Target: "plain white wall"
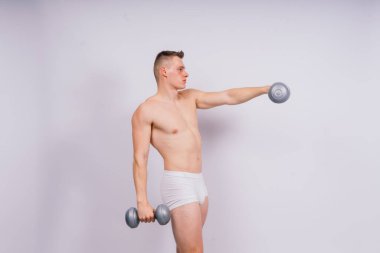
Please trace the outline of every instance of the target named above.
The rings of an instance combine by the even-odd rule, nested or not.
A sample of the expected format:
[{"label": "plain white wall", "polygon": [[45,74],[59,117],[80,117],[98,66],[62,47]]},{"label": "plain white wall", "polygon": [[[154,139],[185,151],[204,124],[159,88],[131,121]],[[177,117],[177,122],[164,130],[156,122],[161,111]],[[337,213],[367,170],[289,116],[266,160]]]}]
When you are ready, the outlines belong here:
[{"label": "plain white wall", "polygon": [[[124,223],[124,213],[128,207],[136,205],[132,173],[132,147],[130,118],[136,106],[157,91],[152,69],[154,58],[160,50],[184,50],[184,61],[190,75],[188,86],[207,91],[220,91],[228,88],[266,85],[278,81],[288,83],[292,93],[290,100],[283,104],[274,104],[265,96],[234,106],[223,106],[207,110],[199,110],[199,125],[203,142],[203,170],[210,197],[209,213],[204,230],[205,252],[345,252],[380,252],[379,156],[379,120],[376,112],[379,107],[380,6],[378,1],[193,1],[186,3],[174,1],[0,1],[0,84],[1,135],[0,172],[0,252],[176,252],[170,225],[142,224],[132,231]],[[162,202],[158,190],[164,163],[157,150],[150,148],[148,188],[150,202],[155,206]]]}]

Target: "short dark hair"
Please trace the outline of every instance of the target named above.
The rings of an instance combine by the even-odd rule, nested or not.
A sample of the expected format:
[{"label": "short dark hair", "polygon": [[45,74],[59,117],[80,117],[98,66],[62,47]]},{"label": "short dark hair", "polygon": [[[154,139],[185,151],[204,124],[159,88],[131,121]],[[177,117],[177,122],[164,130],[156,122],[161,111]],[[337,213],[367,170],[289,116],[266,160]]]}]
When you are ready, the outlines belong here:
[{"label": "short dark hair", "polygon": [[181,51],[169,51],[165,50],[167,51],[162,51],[159,53],[157,55],[154,62],[154,66],[153,71],[154,69],[154,75],[157,81],[158,81],[159,67],[161,62],[165,59],[167,59],[173,57],[178,57],[182,59],[184,57],[184,53],[181,49]]}]

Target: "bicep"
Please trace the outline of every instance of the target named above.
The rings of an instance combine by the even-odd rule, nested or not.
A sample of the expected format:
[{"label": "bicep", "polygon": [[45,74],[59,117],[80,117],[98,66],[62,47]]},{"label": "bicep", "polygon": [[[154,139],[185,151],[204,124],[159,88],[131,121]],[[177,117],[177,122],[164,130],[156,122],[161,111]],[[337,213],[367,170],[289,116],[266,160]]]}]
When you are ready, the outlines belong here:
[{"label": "bicep", "polygon": [[200,109],[207,109],[212,108],[217,106],[226,105],[231,103],[231,100],[227,92],[228,91],[210,92],[206,92],[194,89],[192,89],[192,91],[194,95],[196,103],[196,107]]},{"label": "bicep", "polygon": [[132,117],[131,124],[132,122],[132,133],[133,141],[134,159],[136,160],[142,160],[146,161],[148,158],[150,143],[152,128],[152,122],[146,112],[140,108],[136,110]]}]

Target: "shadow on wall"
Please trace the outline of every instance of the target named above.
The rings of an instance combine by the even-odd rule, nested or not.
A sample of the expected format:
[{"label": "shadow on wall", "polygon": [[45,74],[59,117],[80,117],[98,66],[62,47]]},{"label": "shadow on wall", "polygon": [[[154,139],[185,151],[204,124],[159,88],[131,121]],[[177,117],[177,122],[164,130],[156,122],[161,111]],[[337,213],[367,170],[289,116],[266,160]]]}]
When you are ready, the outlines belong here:
[{"label": "shadow on wall", "polygon": [[199,126],[202,137],[202,141],[203,165],[203,172],[205,176],[206,184],[209,187],[210,201],[216,196],[211,196],[213,192],[222,192],[225,190],[225,186],[220,183],[220,179],[229,177],[230,170],[223,167],[228,166],[229,158],[225,156],[227,150],[234,147],[230,147],[230,141],[239,137],[237,121],[234,115],[230,113],[222,107],[220,111],[217,108],[212,111],[203,112],[199,113]]},{"label": "shadow on wall", "polygon": [[231,118],[231,115],[216,113],[214,113],[211,111],[206,112],[208,113],[204,112],[199,113],[199,118],[198,123],[204,145],[209,146],[213,149],[213,147],[217,147],[220,143],[221,140],[223,140],[223,136],[232,132],[236,129],[235,124],[236,124],[234,118]]},{"label": "shadow on wall", "polygon": [[[124,189],[118,189],[126,179],[122,177],[124,168],[120,165],[125,164],[125,144],[130,142],[130,133],[126,130],[129,122],[123,103],[126,96],[125,85],[113,77],[98,74],[89,76],[86,81],[77,85],[74,91],[58,94],[59,99],[51,101],[65,101],[58,108],[67,108],[59,112],[58,121],[63,124],[50,129],[49,145],[45,160],[45,173],[42,184],[44,196],[40,212],[41,230],[39,241],[40,252],[77,252],[81,251],[106,252],[109,247],[109,242],[115,240],[114,235],[111,231],[117,229],[124,229],[125,224],[123,220],[124,209],[115,208],[115,203],[120,202],[119,196]],[[76,117],[72,117],[74,113]]]}]

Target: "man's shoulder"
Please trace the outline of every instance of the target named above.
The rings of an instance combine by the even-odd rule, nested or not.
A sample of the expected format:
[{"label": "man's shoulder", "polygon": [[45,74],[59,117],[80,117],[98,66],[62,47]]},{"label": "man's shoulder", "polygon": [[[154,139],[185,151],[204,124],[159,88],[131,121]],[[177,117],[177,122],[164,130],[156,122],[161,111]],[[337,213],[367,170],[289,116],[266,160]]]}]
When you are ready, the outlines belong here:
[{"label": "man's shoulder", "polygon": [[191,94],[200,90],[193,88],[187,88],[189,89],[181,90],[181,93],[186,94]]},{"label": "man's shoulder", "polygon": [[149,98],[147,99],[137,106],[132,116],[132,121],[134,118],[147,119],[148,119],[154,114],[152,113],[154,109],[153,103]]},{"label": "man's shoulder", "polygon": [[198,89],[193,88],[189,88],[185,90],[182,90],[181,92],[182,94],[189,97],[196,98],[198,95],[202,93],[202,91]]},{"label": "man's shoulder", "polygon": [[190,89],[186,89],[186,92],[192,95],[198,95],[204,93],[205,91],[195,88],[188,88]]}]

